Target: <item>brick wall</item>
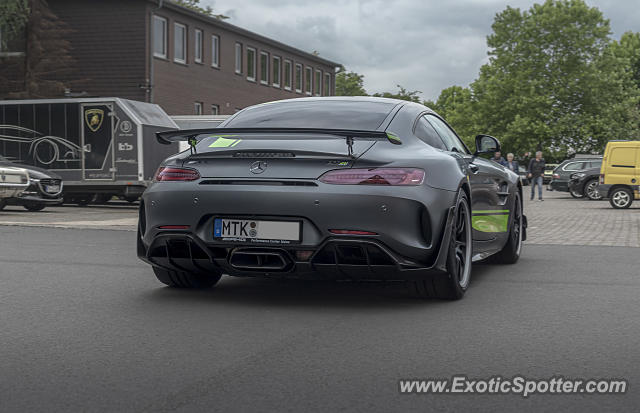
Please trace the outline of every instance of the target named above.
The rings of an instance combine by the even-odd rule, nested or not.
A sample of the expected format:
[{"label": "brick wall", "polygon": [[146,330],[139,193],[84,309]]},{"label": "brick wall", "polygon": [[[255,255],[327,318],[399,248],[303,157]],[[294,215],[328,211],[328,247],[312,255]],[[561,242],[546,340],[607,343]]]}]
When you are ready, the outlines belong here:
[{"label": "brick wall", "polygon": [[[154,58],[154,83],[153,100],[164,108],[169,114],[194,114],[194,102],[203,102],[203,114],[211,114],[211,105],[219,105],[220,114],[233,114],[239,109],[258,103],[274,100],[306,96],[304,92],[296,93],[294,84],[291,91],[284,90],[284,60],[292,60],[292,72],[295,72],[295,63],[300,63],[305,67],[322,70],[322,82],[324,86],[325,73],[330,74],[330,94],[334,94],[334,66],[284,48],[280,48],[262,41],[257,37],[243,35],[203,21],[168,8],[164,8],[154,13],[168,20],[168,50],[167,59]],[[281,76],[280,86],[274,87],[272,79],[265,85],[260,82],[260,66],[259,61],[261,50],[269,53],[269,76],[272,77],[272,56],[280,56]],[[188,35],[186,64],[174,62],[174,23],[186,24]],[[247,79],[247,47],[256,48],[256,81],[252,82]],[[204,52],[202,63],[195,63],[195,29],[203,30]],[[220,51],[218,68],[212,67],[211,35],[219,36]],[[240,42],[243,47],[243,67],[242,74],[235,74],[235,42]]]},{"label": "brick wall", "polygon": [[71,30],[68,36],[72,46],[72,54],[78,65],[74,78],[74,92],[86,91],[90,96],[114,96],[143,101],[147,100],[146,91],[139,86],[146,83],[147,47],[147,29],[145,24],[146,2],[135,0],[49,0],[49,5],[59,18],[65,21]]}]

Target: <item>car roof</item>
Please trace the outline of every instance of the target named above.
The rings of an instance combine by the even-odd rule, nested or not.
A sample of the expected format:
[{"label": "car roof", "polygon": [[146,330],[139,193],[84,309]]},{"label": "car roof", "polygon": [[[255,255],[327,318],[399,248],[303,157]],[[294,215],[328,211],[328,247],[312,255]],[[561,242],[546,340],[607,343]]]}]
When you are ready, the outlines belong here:
[{"label": "car roof", "polygon": [[380,97],[358,96],[330,96],[326,97],[304,97],[274,101],[250,106],[238,112],[223,122],[221,126],[239,127],[237,126],[252,127],[258,126],[300,127],[328,129],[332,128],[376,130],[384,125],[397,113],[406,109],[411,113],[432,112],[429,108],[415,102]]}]

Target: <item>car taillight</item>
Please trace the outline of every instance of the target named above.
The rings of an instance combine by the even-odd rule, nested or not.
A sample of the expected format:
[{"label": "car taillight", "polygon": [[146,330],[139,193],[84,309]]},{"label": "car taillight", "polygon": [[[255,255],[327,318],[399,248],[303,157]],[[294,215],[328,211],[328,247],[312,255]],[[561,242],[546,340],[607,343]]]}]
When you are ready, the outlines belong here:
[{"label": "car taillight", "polygon": [[200,175],[198,171],[193,169],[187,168],[164,167],[160,167],[157,171],[154,180],[157,181],[191,181],[199,179]]},{"label": "car taillight", "polygon": [[424,170],[415,168],[372,168],[370,169],[345,169],[328,171],[319,178],[321,182],[329,184],[358,185],[396,185],[401,186],[414,185],[421,185],[424,180],[425,174]]},{"label": "car taillight", "polygon": [[599,183],[604,185],[605,177],[605,175],[604,174],[600,174],[600,179]]},{"label": "car taillight", "polygon": [[560,175],[556,173],[554,173],[553,176],[554,179],[560,179]]}]

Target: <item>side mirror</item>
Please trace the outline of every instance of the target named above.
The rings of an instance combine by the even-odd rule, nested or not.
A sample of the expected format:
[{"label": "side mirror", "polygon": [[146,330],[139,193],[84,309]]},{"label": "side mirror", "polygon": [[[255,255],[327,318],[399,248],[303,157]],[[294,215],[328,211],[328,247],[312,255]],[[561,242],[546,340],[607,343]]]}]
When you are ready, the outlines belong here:
[{"label": "side mirror", "polygon": [[497,152],[501,150],[500,142],[494,137],[489,135],[480,134],[475,137],[476,150],[475,155],[482,154]]}]

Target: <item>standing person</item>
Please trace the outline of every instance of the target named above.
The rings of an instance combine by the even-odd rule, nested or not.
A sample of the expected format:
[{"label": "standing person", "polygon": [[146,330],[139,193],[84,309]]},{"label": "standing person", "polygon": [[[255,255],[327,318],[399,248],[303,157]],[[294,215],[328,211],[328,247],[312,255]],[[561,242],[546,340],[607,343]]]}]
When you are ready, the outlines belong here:
[{"label": "standing person", "polygon": [[496,151],[494,154],[494,156],[491,160],[499,164],[504,166],[505,165],[505,161],[503,157],[502,158],[501,153],[500,151]]},{"label": "standing person", "polygon": [[505,167],[514,172],[517,173],[519,172],[519,166],[518,162],[514,160],[514,154],[512,153],[508,153],[507,155],[507,159],[504,165]]},{"label": "standing person", "polygon": [[535,196],[535,186],[538,185],[539,201],[543,201],[542,195],[543,179],[544,172],[545,168],[545,161],[542,157],[542,151],[537,151],[535,155],[535,159],[532,159],[529,164],[528,171],[529,172],[528,176],[531,180],[531,200],[533,200]]}]

